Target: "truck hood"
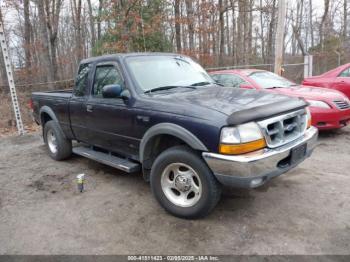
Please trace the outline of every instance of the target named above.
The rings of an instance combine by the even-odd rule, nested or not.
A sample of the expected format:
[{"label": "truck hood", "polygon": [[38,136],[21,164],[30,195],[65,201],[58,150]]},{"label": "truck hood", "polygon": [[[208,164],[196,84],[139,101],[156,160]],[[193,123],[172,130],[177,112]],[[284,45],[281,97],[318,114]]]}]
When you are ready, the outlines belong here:
[{"label": "truck hood", "polygon": [[[234,113],[240,113],[249,111],[249,117],[244,119],[240,118],[239,122],[243,122],[249,118],[249,120],[253,120],[254,116],[257,118],[268,117],[287,111],[307,106],[303,99],[290,99],[292,98],[280,94],[255,90],[239,89],[216,86],[210,86],[208,87],[199,87],[194,90],[189,89],[184,91],[159,93],[152,95],[154,99],[161,103],[164,102],[169,106],[168,110],[171,111],[171,105],[176,105],[178,109],[179,105],[183,105],[185,115],[193,115],[193,112],[199,112],[211,119],[213,114],[209,111],[216,111],[226,115],[232,120]],[[232,123],[237,121],[228,121]]]},{"label": "truck hood", "polygon": [[282,94],[291,96],[305,98],[303,99],[310,100],[332,101],[339,99],[344,99],[344,95],[338,91],[330,89],[314,87],[299,85],[300,86],[295,86],[288,88],[283,88],[267,89],[270,91],[274,93]]}]

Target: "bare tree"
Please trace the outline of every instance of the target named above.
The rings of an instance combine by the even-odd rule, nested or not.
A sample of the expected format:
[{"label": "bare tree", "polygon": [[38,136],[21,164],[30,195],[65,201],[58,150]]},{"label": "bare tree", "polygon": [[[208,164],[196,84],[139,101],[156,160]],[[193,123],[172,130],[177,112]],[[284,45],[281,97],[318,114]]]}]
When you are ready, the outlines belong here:
[{"label": "bare tree", "polygon": [[100,40],[101,38],[101,19],[103,4],[103,0],[99,0],[98,14],[97,19],[97,39]]},{"label": "bare tree", "polygon": [[53,79],[58,79],[57,50],[57,41],[58,33],[59,21],[62,3],[62,0],[52,0],[50,1],[45,1],[46,21],[46,23],[49,35],[49,39],[51,60],[51,68],[53,76]]},{"label": "bare tree", "polygon": [[83,55],[83,48],[82,43],[83,45],[82,38],[82,31],[81,18],[82,4],[82,0],[71,0],[72,11],[72,15],[75,31],[76,47],[77,53],[77,57],[78,61],[82,59]]},{"label": "bare tree", "polygon": [[194,49],[194,18],[193,1],[191,0],[185,0],[187,13],[188,35],[189,33],[189,47],[190,51],[193,51]]},{"label": "bare tree", "polygon": [[[311,41],[311,46],[314,46],[314,38],[313,21],[313,6],[312,1],[314,0],[309,0],[309,25]],[[344,0],[346,1],[348,0]]]},{"label": "bare tree", "polygon": [[93,15],[93,11],[92,7],[91,0],[87,0],[89,13],[90,30],[91,38],[91,45],[93,48],[96,42],[96,36],[94,22],[95,19]]},{"label": "bare tree", "polygon": [[31,32],[30,13],[29,6],[30,2],[29,0],[25,0],[23,1],[24,19],[24,43],[25,58],[27,71],[31,69],[31,59],[32,61],[31,54]]},{"label": "bare tree", "polygon": [[325,22],[328,15],[329,9],[330,0],[324,0],[324,12],[322,16],[319,28],[319,38],[320,44],[323,50],[324,46],[324,35],[325,37],[324,26]]},{"label": "bare tree", "polygon": [[[47,27],[47,22],[45,12],[45,1],[43,0],[37,0],[38,15],[39,19],[40,35],[42,48],[42,52],[40,54],[41,61],[45,74],[46,81],[50,82],[50,83],[54,80],[53,70],[50,57],[49,44],[49,39]],[[53,89],[52,85],[49,89]]]},{"label": "bare tree", "polygon": [[181,43],[181,33],[180,16],[180,0],[175,0],[174,6],[175,22],[175,36],[176,42],[177,52],[181,52],[182,48]]},{"label": "bare tree", "polygon": [[225,9],[223,5],[223,0],[219,0],[219,17],[220,35],[220,46],[219,53],[220,51],[219,60],[219,65],[223,65],[223,63],[225,52],[224,48],[225,44],[225,38],[224,33],[225,35],[224,15]]},{"label": "bare tree", "polygon": [[347,22],[348,24],[347,14],[348,10],[347,9],[347,4],[348,0],[344,0],[343,5],[343,40],[346,40],[347,36]]},{"label": "bare tree", "polygon": [[267,53],[266,58],[269,60],[265,62],[271,63],[274,59],[273,55],[274,51],[274,41],[276,21],[276,0],[274,0],[272,1],[271,12],[271,19],[269,25],[269,31],[267,45]]}]

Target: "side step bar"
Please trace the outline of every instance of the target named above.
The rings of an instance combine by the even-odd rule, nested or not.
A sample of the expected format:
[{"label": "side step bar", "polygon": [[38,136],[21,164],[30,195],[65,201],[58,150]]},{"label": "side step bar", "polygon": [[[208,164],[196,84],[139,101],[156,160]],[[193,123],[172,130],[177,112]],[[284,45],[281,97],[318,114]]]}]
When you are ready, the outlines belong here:
[{"label": "side step bar", "polygon": [[132,173],[137,172],[141,170],[141,168],[140,164],[133,162],[123,158],[117,157],[113,155],[93,150],[92,148],[83,146],[79,146],[77,147],[73,147],[72,151],[74,153],[96,161],[113,167],[119,169],[128,173]]}]

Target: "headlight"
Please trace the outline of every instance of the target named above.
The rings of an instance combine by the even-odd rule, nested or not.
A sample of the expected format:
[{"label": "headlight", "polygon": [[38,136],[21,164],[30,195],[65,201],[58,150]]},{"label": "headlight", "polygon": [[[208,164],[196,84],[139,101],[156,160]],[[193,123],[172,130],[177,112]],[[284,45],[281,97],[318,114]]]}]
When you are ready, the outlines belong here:
[{"label": "headlight", "polygon": [[262,133],[259,127],[256,123],[252,122],[251,123],[243,124],[236,127],[224,127],[221,132],[220,145],[219,149],[220,153],[227,154],[242,154],[258,150],[262,148],[266,147],[266,143]]},{"label": "headlight", "polygon": [[325,108],[327,109],[331,108],[328,104],[322,101],[312,100],[307,100],[308,103],[309,101],[310,106],[313,107]]}]

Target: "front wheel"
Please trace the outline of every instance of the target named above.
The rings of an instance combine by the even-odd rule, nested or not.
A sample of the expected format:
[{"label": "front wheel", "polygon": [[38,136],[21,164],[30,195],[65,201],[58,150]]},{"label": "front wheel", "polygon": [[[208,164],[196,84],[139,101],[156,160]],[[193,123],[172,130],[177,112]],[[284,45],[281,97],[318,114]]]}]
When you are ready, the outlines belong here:
[{"label": "front wheel", "polygon": [[150,179],[152,191],[156,199],[165,210],[178,217],[187,218],[196,218],[203,217],[210,213],[219,201],[221,193],[221,186],[212,173],[206,164],[195,152],[184,146],[178,146],[166,150],[159,155],[152,166]]}]

